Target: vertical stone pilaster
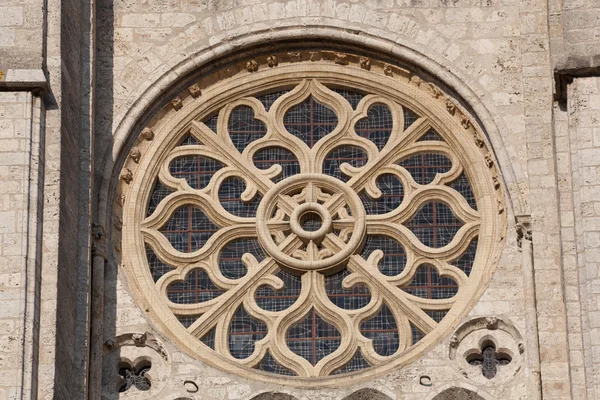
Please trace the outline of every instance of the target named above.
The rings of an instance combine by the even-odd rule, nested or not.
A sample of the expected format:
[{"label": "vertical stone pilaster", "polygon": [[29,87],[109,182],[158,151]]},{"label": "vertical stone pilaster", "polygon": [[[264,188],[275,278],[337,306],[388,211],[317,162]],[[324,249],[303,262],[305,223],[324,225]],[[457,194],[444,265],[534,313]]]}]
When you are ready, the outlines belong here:
[{"label": "vertical stone pilaster", "polygon": [[536,297],[540,351],[540,364],[543,399],[571,399],[571,393],[566,316],[561,259],[561,242],[558,213],[557,182],[554,151],[555,151],[552,124],[552,90],[551,67],[549,50],[548,5],[546,0],[520,0],[521,34],[521,54],[524,61],[523,74],[524,123],[526,132],[530,203],[534,246]]},{"label": "vertical stone pilaster", "polygon": [[43,129],[43,106],[40,98],[30,91],[15,92],[0,92],[0,177],[2,184],[0,195],[0,296],[2,303],[0,315],[0,398],[35,398],[37,387],[40,302],[39,295],[40,287],[42,243],[41,238],[43,200],[42,192],[43,162],[41,158],[43,145],[40,133]]}]

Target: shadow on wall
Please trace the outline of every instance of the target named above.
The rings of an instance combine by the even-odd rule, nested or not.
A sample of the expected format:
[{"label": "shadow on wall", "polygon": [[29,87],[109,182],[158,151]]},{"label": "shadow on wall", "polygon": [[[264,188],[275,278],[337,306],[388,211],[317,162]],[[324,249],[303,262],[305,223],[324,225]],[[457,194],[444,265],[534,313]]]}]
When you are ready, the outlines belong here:
[{"label": "shadow on wall", "polygon": [[270,392],[266,392],[252,398],[251,400],[297,400],[295,397],[287,394],[282,393]]},{"label": "shadow on wall", "polygon": [[[374,389],[367,388],[359,390],[352,394],[344,398],[343,400],[392,400],[390,397]],[[282,393],[271,392],[267,392],[254,397],[250,400],[298,400],[293,396]]]},{"label": "shadow on wall", "polygon": [[451,388],[444,391],[432,399],[435,400],[484,400],[484,398],[480,396],[476,393],[466,389],[462,388]]}]

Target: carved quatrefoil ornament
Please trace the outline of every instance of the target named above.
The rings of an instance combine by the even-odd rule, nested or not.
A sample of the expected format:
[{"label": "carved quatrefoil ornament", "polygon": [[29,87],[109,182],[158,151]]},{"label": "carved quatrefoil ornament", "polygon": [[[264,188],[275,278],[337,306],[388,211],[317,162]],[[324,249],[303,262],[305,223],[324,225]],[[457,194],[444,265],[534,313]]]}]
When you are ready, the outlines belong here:
[{"label": "carved quatrefoil ornament", "polygon": [[123,269],[134,296],[158,329],[188,353],[213,366],[256,379],[308,387],[339,385],[341,380],[372,377],[413,360],[448,333],[461,316],[467,313],[486,285],[501,248],[505,226],[502,188],[491,179],[499,174],[494,163],[485,163],[490,149],[472,139],[486,137],[461,107],[431,83],[417,84],[421,79],[398,67],[372,59],[356,56],[320,51],[317,58],[301,52],[256,56],[250,72],[243,63],[193,83],[203,95],[179,94],[180,108],[166,107],[148,125],[153,138],[139,137],[135,158],[128,157],[119,190],[124,193],[122,237]]}]

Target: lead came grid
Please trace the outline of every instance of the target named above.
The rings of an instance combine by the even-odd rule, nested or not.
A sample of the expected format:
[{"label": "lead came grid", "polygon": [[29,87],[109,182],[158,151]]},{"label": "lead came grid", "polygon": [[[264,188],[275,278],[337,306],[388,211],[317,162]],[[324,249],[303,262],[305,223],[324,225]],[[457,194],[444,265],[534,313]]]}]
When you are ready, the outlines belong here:
[{"label": "lead came grid", "polygon": [[478,239],[477,237],[472,240],[467,248],[460,258],[459,258],[454,261],[450,263],[459,268],[468,276],[469,276],[472,270],[478,244]]},{"label": "lead came grid", "polygon": [[205,302],[213,299],[224,293],[225,291],[217,287],[211,280],[207,273],[201,269],[195,269],[188,273],[184,281],[180,282],[174,282],[167,287],[167,298],[172,302],[178,304],[195,304]]},{"label": "lead came grid", "polygon": [[381,250],[385,254],[379,263],[378,268],[381,273],[387,276],[397,276],[404,270],[407,260],[407,256],[403,247],[395,240],[387,236],[382,236],[368,235],[365,240],[365,244],[361,255],[366,261],[371,253],[376,250]]},{"label": "lead came grid", "polygon": [[255,293],[255,299],[259,307],[267,311],[281,311],[286,309],[295,303],[299,296],[301,291],[301,278],[280,269],[276,274],[284,283],[283,289],[277,291],[269,286],[260,286]]},{"label": "lead came grid", "polygon": [[150,272],[155,283],[165,274],[169,272],[175,268],[162,262],[158,257],[150,246],[146,243],[146,254],[148,262]]},{"label": "lead came grid", "polygon": [[390,309],[384,304],[375,316],[365,321],[361,324],[360,331],[363,336],[372,340],[373,346],[376,353],[382,356],[389,356],[394,354],[399,348],[399,335],[397,323]]},{"label": "lead came grid", "polygon": [[311,309],[305,318],[291,327],[286,334],[287,343],[290,350],[309,361],[312,365],[316,365],[319,361],[336,350],[340,346],[341,340],[341,336],[339,330],[333,325],[321,318],[314,309]]},{"label": "lead came grid", "polygon": [[284,117],[284,126],[289,133],[299,138],[312,148],[316,142],[334,130],[338,124],[338,120],[333,110],[319,103],[311,96],[303,102],[290,108],[286,113]]},{"label": "lead came grid", "polygon": [[183,156],[172,161],[169,167],[170,174],[175,178],[181,178],[185,179],[190,187],[194,189],[203,189],[208,185],[213,175],[225,165],[211,158],[200,156]]},{"label": "lead came grid", "polygon": [[352,359],[341,368],[335,370],[331,375],[336,375],[343,374],[367,368],[371,366],[364,358],[360,350],[357,350]]},{"label": "lead came grid", "polygon": [[367,214],[384,214],[392,211],[399,207],[404,198],[404,189],[399,179],[395,176],[391,174],[384,174],[376,179],[377,186],[381,191],[381,197],[377,199],[373,199],[364,191],[360,193],[360,197]]},{"label": "lead came grid", "polygon": [[231,177],[225,179],[220,186],[218,195],[219,197],[219,201],[225,210],[230,213],[237,216],[246,218],[255,217],[257,209],[260,203],[262,197],[258,192],[254,198],[247,202],[241,200],[241,195],[244,191],[246,187],[245,183],[241,178]]},{"label": "lead came grid", "polygon": [[170,189],[164,185],[157,179],[155,183],[154,188],[150,197],[149,203],[147,211],[147,216],[149,216],[155,211],[159,204],[163,199],[175,191]]},{"label": "lead came grid", "polygon": [[449,206],[440,202],[429,202],[422,206],[412,219],[404,225],[410,229],[421,242],[427,246],[437,248],[445,246],[451,242],[457,232],[464,224],[454,216]]},{"label": "lead came grid", "polygon": [[264,137],[267,132],[267,127],[263,122],[256,119],[255,118],[254,110],[247,106],[238,106],[232,110],[229,117],[228,128],[229,135],[234,145],[240,153],[252,142],[261,138]]},{"label": "lead came grid", "polygon": [[457,179],[451,182],[449,186],[461,194],[466,200],[472,209],[477,210],[477,205],[476,200],[469,181],[467,177],[463,171]]},{"label": "lead came grid", "polygon": [[244,307],[240,306],[237,310],[230,324],[229,331],[229,349],[232,356],[239,359],[243,359],[248,357],[254,352],[255,342],[264,338],[268,332],[266,324],[248,314]]},{"label": "lead came grid", "polygon": [[184,206],[176,210],[165,226],[159,230],[169,241],[177,251],[188,253],[193,252],[201,248],[208,240],[219,228],[214,224],[210,220],[203,212],[202,210],[193,206]]},{"label": "lead came grid", "polygon": [[219,268],[224,277],[231,279],[239,279],[245,276],[247,272],[247,268],[242,261],[242,256],[247,253],[253,255],[259,263],[263,261],[265,257],[265,254],[257,240],[248,238],[249,239],[237,239],[230,242],[222,249],[219,255]]},{"label": "lead came grid", "polygon": [[416,183],[423,185],[431,183],[435,178],[437,174],[441,174],[449,171],[452,166],[450,159],[443,155],[432,153],[423,153],[401,161],[398,164],[406,169],[412,176]]},{"label": "lead came grid", "polygon": [[458,283],[451,278],[443,276],[440,276],[436,268],[430,265],[425,265],[417,268],[416,272],[413,279],[408,286],[400,288],[409,294],[426,299],[446,299],[455,296],[458,291]]},{"label": "lead came grid", "polygon": [[342,173],[340,169],[340,164],[347,163],[355,167],[360,167],[366,164],[368,160],[367,153],[361,148],[354,146],[340,146],[331,151],[326,157],[323,164],[323,173],[327,175],[332,176],[345,182],[349,181],[349,177]]},{"label": "lead came grid", "polygon": [[328,297],[336,306],[346,310],[352,310],[359,309],[367,305],[371,299],[371,294],[369,288],[364,285],[356,285],[349,289],[343,289],[342,284],[343,280],[351,273],[346,267],[340,271],[334,274],[325,277],[325,287]]},{"label": "lead came grid", "polygon": [[370,106],[367,112],[367,117],[357,121],[354,128],[356,133],[360,136],[368,139],[374,143],[380,151],[385,146],[391,134],[393,126],[393,121],[391,112],[387,106],[383,104],[375,104]]},{"label": "lead came grid", "polygon": [[300,165],[295,155],[290,151],[281,147],[267,147],[269,148],[262,149],[256,152],[253,157],[253,161],[256,166],[261,169],[267,169],[276,164],[282,166],[282,173],[273,179],[274,182],[278,182],[289,177],[300,173],[301,171]]}]

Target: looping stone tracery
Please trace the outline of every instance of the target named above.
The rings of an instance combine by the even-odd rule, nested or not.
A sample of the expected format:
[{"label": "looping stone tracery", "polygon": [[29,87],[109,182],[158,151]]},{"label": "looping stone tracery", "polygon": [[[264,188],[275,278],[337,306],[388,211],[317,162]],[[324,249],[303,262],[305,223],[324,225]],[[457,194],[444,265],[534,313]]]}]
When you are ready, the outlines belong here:
[{"label": "looping stone tracery", "polygon": [[456,141],[433,128],[431,120],[380,94],[358,92],[327,85],[327,79],[299,79],[294,88],[241,97],[224,105],[216,115],[191,121],[186,136],[168,151],[158,168],[147,217],[139,221],[151,274],[162,302],[174,314],[193,340],[202,343],[228,362],[274,374],[303,377],[336,375],[386,364],[393,357],[405,354],[437,327],[464,290],[473,269],[482,219]]}]

